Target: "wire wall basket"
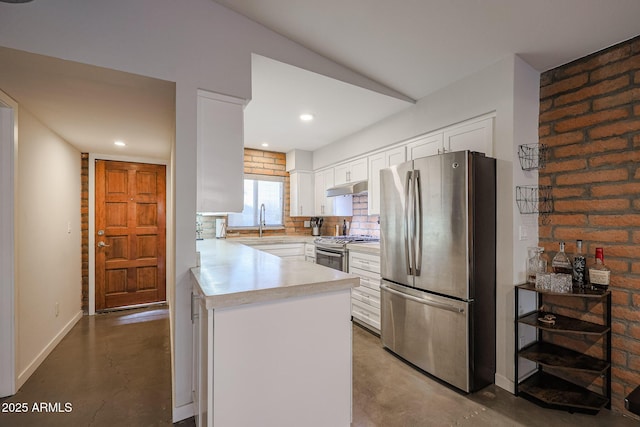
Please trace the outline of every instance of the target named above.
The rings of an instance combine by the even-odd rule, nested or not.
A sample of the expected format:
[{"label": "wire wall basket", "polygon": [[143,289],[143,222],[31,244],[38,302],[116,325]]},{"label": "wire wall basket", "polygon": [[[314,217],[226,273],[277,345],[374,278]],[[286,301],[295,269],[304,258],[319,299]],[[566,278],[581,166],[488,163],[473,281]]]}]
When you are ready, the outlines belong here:
[{"label": "wire wall basket", "polygon": [[516,203],[521,214],[532,214],[537,213],[541,215],[543,224],[548,224],[549,220],[549,215],[553,210],[552,186],[516,186]]},{"label": "wire wall basket", "polygon": [[524,145],[519,145],[518,154],[521,166],[522,169],[527,171],[539,169],[543,169],[546,165],[549,151],[547,146],[543,144],[522,144]]}]

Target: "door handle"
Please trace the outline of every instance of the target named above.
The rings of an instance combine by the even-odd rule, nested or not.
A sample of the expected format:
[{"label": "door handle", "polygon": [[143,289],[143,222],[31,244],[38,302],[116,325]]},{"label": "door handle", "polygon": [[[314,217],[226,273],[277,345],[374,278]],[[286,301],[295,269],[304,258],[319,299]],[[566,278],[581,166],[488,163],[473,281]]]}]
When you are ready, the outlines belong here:
[{"label": "door handle", "polygon": [[101,241],[97,243],[97,246],[102,248],[103,247],[109,247],[111,246],[104,243],[106,242]]},{"label": "door handle", "polygon": [[412,233],[413,231],[412,215],[413,210],[412,199],[412,193],[411,189],[412,187],[413,175],[412,171],[407,171],[405,183],[405,195],[404,214],[405,238],[406,266],[408,275],[413,275],[413,249],[411,244],[413,241]]},{"label": "door handle", "polygon": [[421,272],[422,258],[422,242],[423,232],[422,228],[423,214],[422,207],[421,184],[420,174],[419,170],[414,170],[414,211],[416,215],[414,218],[414,236],[417,240],[417,254],[414,261],[415,265],[415,276],[420,276]]},{"label": "door handle", "polygon": [[449,304],[441,303],[416,297],[393,289],[384,284],[380,284],[381,289],[396,295],[418,303],[450,311],[457,313],[463,313],[464,309]]}]

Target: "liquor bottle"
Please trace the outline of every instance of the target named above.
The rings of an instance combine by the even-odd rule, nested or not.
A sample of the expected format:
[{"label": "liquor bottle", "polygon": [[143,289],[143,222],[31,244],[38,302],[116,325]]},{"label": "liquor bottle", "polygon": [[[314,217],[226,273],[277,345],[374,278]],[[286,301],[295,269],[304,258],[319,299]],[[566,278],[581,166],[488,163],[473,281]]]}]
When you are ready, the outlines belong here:
[{"label": "liquor bottle", "polygon": [[589,269],[590,283],[595,286],[606,287],[610,284],[610,270],[604,263],[603,248],[596,248],[596,253],[595,258],[596,264]]},{"label": "liquor bottle", "polygon": [[527,282],[532,284],[536,284],[536,278],[538,273],[542,273],[546,272],[547,264],[547,260],[542,257],[545,248],[539,247],[529,247],[528,250],[529,256],[527,266]]},{"label": "liquor bottle", "polygon": [[582,252],[582,240],[576,240],[576,252],[573,258],[573,280],[574,284],[580,287],[586,287],[586,280],[585,276],[586,268],[586,259]]},{"label": "liquor bottle", "polygon": [[560,250],[555,256],[552,261],[552,268],[554,273],[573,274],[573,270],[571,262],[565,252],[565,246],[564,242],[560,242]]}]

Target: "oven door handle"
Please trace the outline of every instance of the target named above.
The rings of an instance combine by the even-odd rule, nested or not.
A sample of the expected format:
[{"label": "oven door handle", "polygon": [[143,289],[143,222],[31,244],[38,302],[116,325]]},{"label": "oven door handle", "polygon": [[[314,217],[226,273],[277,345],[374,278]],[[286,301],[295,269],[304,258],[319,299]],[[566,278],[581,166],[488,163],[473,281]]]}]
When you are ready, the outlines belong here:
[{"label": "oven door handle", "polygon": [[316,253],[319,254],[331,257],[335,257],[340,258],[344,256],[344,254],[340,253],[329,252],[316,248]]}]

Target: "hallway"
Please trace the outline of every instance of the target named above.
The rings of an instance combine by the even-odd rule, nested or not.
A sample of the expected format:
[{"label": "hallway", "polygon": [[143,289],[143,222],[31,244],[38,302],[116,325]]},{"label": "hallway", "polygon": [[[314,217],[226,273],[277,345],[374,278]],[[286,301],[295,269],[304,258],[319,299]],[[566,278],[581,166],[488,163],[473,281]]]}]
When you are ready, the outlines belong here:
[{"label": "hallway", "polygon": [[[59,426],[158,426],[171,425],[171,381],[169,315],[167,307],[156,307],[144,310],[128,310],[92,316],[84,316],[15,395],[1,400],[0,426],[38,427]],[[28,406],[27,413],[15,413],[24,406]]]}]

